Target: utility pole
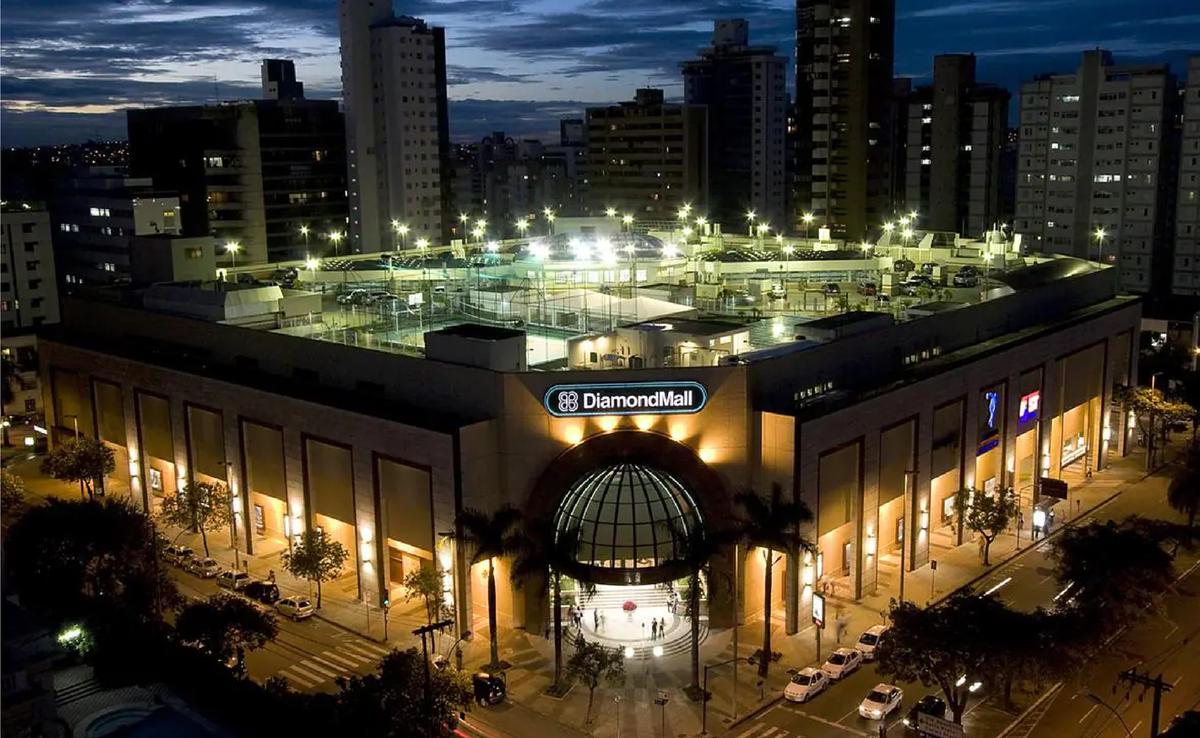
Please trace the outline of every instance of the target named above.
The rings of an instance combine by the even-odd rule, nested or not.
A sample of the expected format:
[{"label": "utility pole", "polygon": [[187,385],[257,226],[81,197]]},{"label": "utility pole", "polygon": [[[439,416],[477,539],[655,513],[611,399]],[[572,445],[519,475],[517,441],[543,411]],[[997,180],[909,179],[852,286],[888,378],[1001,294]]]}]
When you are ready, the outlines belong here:
[{"label": "utility pole", "polygon": [[[1159,734],[1159,725],[1162,693],[1171,691],[1173,687],[1170,683],[1164,682],[1161,673],[1151,679],[1149,672],[1140,673],[1131,668],[1118,674],[1118,681],[1128,683],[1131,688],[1135,685],[1143,686],[1143,694],[1146,689],[1154,689],[1150,733],[1150,738],[1156,738]],[[1114,684],[1114,692],[1116,688]]]},{"label": "utility pole", "polygon": [[423,626],[412,631],[413,635],[421,636],[422,646],[422,658],[424,667],[426,708],[429,721],[429,736],[435,735],[435,730],[432,705],[432,689],[428,648],[426,638],[427,634],[431,641],[433,634],[454,625],[454,620],[448,619]]}]

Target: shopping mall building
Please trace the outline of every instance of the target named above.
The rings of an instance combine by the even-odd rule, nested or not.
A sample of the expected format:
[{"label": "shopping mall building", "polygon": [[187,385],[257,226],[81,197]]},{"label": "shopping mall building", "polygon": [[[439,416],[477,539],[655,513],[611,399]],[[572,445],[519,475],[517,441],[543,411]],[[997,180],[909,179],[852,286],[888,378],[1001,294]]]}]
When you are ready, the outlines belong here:
[{"label": "shopping mall building", "polygon": [[[373,605],[398,596],[405,573],[421,566],[438,566],[463,629],[486,620],[485,566],[456,544],[455,521],[460,510],[513,504],[527,516],[580,527],[583,574],[606,588],[647,587],[679,576],[670,566],[673,528],[725,526],[737,515],[734,494],[749,489],[765,494],[776,484],[811,508],[816,519],[804,532],[818,544],[819,556],[783,560],[773,590],[794,633],[814,588],[831,581],[857,598],[891,586],[902,545],[909,570],[925,566],[938,549],[963,543],[951,520],[953,495],[960,488],[1016,490],[1027,522],[1042,487],[1037,480],[1083,474],[1126,452],[1130,423],[1113,401],[1113,387],[1134,378],[1140,303],[1117,293],[1116,270],[1066,258],[1009,268],[978,302],[934,301],[898,319],[896,313],[855,310],[772,323],[776,341],[763,348],[763,326],[684,311],[570,335],[557,365],[530,368],[532,325],[459,322],[425,330],[421,354],[360,341],[317,340],[296,330],[270,330],[150,308],[152,300],[67,298],[61,325],[42,341],[41,370],[52,443],[78,432],[99,437],[118,452],[115,484],[148,510],[191,480],[221,481],[235,492],[236,546],[249,555],[273,557],[299,532],[318,527],[352,552],[342,589]],[[540,631],[548,612],[538,586],[515,588],[500,560],[500,622]],[[743,620],[761,611],[762,552],[742,549],[714,563],[719,571],[739,566]],[[731,623],[733,599],[714,592],[708,610],[713,627]],[[250,294],[231,287],[218,296]]]}]

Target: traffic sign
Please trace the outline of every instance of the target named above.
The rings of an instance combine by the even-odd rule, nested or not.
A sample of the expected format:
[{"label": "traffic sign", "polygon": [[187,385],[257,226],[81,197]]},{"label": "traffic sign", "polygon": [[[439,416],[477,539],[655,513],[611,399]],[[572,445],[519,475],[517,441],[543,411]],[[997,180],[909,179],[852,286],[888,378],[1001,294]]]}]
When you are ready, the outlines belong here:
[{"label": "traffic sign", "polygon": [[964,729],[962,725],[929,714],[918,712],[917,721],[918,732],[933,738],[964,738]]}]

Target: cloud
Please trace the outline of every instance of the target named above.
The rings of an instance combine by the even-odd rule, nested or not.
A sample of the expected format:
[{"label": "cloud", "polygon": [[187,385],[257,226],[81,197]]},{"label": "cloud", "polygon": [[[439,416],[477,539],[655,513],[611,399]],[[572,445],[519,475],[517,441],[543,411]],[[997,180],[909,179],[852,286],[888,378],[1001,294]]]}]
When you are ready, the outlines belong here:
[{"label": "cloud", "polygon": [[480,82],[521,83],[529,79],[529,75],[525,74],[504,73],[492,68],[470,67],[447,64],[447,85],[450,86],[471,84]]},{"label": "cloud", "polygon": [[1055,6],[1067,5],[1067,0],[967,0],[967,1],[932,7],[900,14],[903,18],[940,18],[970,16],[985,14],[1007,14],[1022,13],[1037,14]]}]

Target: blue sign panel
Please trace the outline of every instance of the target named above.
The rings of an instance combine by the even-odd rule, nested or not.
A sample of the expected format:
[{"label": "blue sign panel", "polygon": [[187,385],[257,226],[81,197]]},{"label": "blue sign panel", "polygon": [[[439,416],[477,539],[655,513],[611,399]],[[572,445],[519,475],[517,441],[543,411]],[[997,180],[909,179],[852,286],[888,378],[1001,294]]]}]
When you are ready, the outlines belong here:
[{"label": "blue sign panel", "polygon": [[699,412],[707,404],[708,394],[706,388],[697,382],[685,381],[664,382],[569,384],[551,386],[544,395],[543,404],[548,413],[556,417],[623,415],[690,414]]}]

